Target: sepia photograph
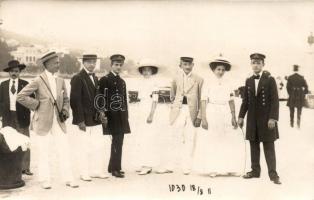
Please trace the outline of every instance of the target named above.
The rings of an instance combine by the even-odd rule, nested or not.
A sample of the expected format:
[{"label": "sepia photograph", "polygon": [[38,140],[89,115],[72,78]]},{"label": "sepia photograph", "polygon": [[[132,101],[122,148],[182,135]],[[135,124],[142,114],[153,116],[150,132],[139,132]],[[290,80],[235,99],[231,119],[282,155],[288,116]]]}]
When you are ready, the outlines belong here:
[{"label": "sepia photograph", "polygon": [[314,11],[314,1],[279,0],[73,0],[0,0],[0,200],[93,200],[120,199],[152,200],[171,199],[242,200],[314,200]]}]

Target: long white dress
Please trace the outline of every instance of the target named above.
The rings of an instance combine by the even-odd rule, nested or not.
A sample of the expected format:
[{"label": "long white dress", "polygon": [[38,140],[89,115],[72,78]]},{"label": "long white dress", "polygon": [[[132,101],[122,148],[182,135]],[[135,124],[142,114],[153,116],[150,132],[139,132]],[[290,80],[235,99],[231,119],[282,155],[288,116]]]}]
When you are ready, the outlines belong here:
[{"label": "long white dress", "polygon": [[136,112],[136,119],[135,132],[137,140],[136,142],[137,146],[138,163],[138,167],[143,166],[152,167],[157,165],[159,159],[156,151],[156,147],[160,144],[158,144],[156,127],[158,123],[159,114],[158,111],[158,105],[154,115],[152,124],[147,124],[147,119],[150,113],[153,101],[158,102],[158,93],[157,95],[158,88],[154,77],[152,77],[147,79],[143,77],[139,82],[138,88],[140,102],[135,104],[137,110],[133,110]]},{"label": "long white dress", "polygon": [[244,146],[243,137],[240,129],[233,129],[231,122],[231,113],[229,105],[229,102],[232,98],[233,88],[226,78],[219,79],[213,76],[209,79],[204,81],[204,84],[202,90],[202,100],[207,100],[208,102],[206,110],[206,114],[208,123],[208,130],[203,129],[199,134],[196,153],[198,160],[198,169],[203,173],[212,173],[210,172],[224,173],[233,172],[240,173],[244,165]]}]

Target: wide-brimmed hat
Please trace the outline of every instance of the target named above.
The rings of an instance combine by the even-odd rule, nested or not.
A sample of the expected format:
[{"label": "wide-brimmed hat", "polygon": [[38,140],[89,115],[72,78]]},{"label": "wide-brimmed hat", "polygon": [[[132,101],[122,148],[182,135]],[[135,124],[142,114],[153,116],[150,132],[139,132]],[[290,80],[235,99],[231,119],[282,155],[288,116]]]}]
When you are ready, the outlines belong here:
[{"label": "wide-brimmed hat", "polygon": [[225,66],[225,70],[228,71],[230,71],[231,67],[231,63],[224,58],[220,57],[209,63],[210,68],[214,71],[215,70],[217,66],[221,65]]},{"label": "wide-brimmed hat", "polygon": [[12,69],[15,68],[20,68],[18,69],[22,70],[26,68],[26,65],[24,64],[20,64],[20,62],[16,60],[12,60],[8,62],[8,67],[4,68],[3,71],[8,72]]},{"label": "wide-brimmed hat", "polygon": [[146,67],[150,67],[152,69],[152,73],[153,75],[157,73],[158,72],[158,68],[159,68],[156,64],[156,62],[150,59],[142,59],[138,64],[138,69],[139,73],[143,74],[143,69]]}]

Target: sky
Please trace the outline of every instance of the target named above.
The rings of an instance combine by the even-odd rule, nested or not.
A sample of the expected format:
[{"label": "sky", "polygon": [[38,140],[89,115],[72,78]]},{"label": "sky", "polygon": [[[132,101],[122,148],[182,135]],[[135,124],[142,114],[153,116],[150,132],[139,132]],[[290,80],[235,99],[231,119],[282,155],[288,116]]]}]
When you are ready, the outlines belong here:
[{"label": "sky", "polygon": [[314,56],[307,53],[312,50],[307,43],[307,38],[314,29],[314,3],[305,1],[299,2],[256,2],[226,1],[222,2],[214,1],[68,1],[16,1],[3,1],[0,10],[0,16],[3,20],[2,28],[22,34],[46,40],[55,44],[60,44],[70,48],[78,48],[88,52],[96,52],[103,56],[108,56],[114,53],[122,53],[136,61],[145,58],[150,58],[163,65],[174,67],[178,66],[179,56],[191,56],[195,58],[196,66],[207,70],[209,61],[215,58],[221,53],[234,64],[234,71],[241,75],[250,73],[249,58],[249,53],[258,52],[266,54],[266,68],[276,74],[290,73],[293,64],[304,65],[304,72],[308,72],[310,64],[314,72]]}]

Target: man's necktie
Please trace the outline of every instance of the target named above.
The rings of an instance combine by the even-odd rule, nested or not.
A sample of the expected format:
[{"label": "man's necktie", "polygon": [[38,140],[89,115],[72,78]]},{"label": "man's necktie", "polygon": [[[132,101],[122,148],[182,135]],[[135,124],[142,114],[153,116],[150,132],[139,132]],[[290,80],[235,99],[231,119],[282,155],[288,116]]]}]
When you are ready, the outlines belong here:
[{"label": "man's necktie", "polygon": [[16,90],[15,85],[15,81],[13,79],[13,85],[12,83],[11,89],[10,89],[12,94],[15,94]]},{"label": "man's necktie", "polygon": [[93,73],[88,73],[89,76],[93,76],[95,74]]},{"label": "man's necktie", "polygon": [[259,74],[257,75],[252,76],[255,78],[253,79],[260,79],[260,75]]}]

